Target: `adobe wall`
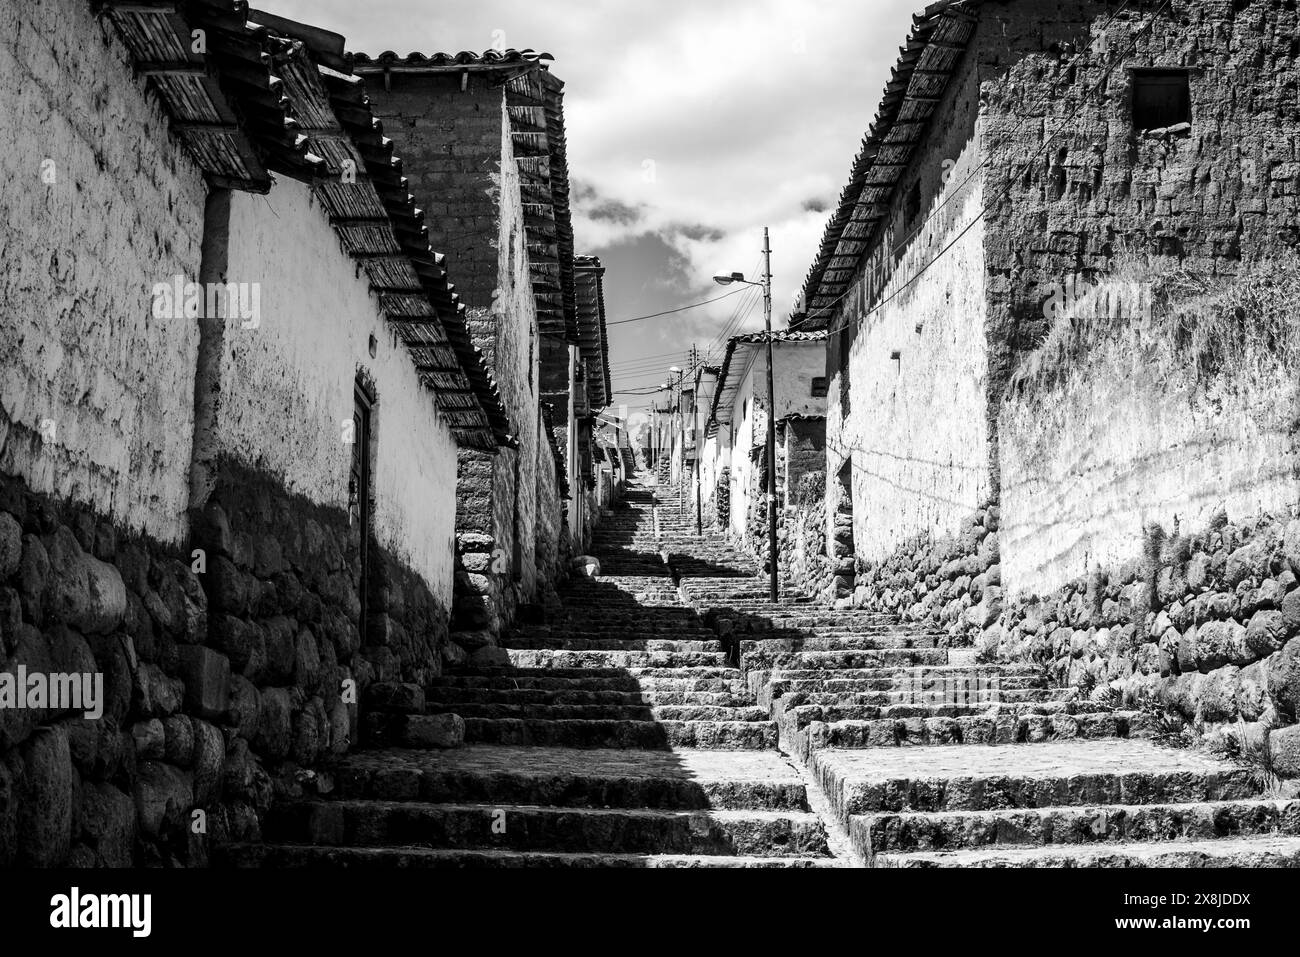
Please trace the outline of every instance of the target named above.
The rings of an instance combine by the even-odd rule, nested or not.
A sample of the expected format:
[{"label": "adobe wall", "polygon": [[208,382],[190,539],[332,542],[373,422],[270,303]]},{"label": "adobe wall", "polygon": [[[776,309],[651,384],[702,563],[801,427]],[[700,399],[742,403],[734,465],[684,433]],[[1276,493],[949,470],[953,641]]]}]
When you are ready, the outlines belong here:
[{"label": "adobe wall", "polygon": [[[979,215],[985,196],[981,149],[980,90],[974,68],[965,60],[929,128],[928,139],[904,176],[881,240],[830,321],[827,474],[833,478],[851,461],[852,538],[858,564],[881,561],[920,534],[937,540],[960,533],[966,521],[993,496],[986,388],[984,229]],[[828,481],[827,537],[833,536],[836,516],[848,513],[839,481]],[[920,184],[920,212],[909,225],[905,200],[913,184]],[[846,389],[841,368],[846,346],[849,384]],[[930,268],[922,270],[944,247],[949,250]]]},{"label": "adobe wall", "polygon": [[[0,472],[21,477],[35,490],[82,503],[128,527],[169,543],[184,541],[193,412],[189,396],[200,334],[192,318],[153,317],[153,285],[198,279],[205,191],[201,175],[180,145],[169,138],[165,116],[133,73],[126,49],[99,23],[87,4],[59,0],[50,3],[6,5],[0,16],[0,80],[10,97],[0,129],[0,171],[6,184],[0,251],[6,264],[0,279],[0,356]],[[143,377],[155,385],[144,392],[137,386]]]},{"label": "adobe wall", "polygon": [[[1002,392],[1020,360],[1048,330],[1042,303],[1075,277],[1092,278],[1122,252],[1169,256],[1205,276],[1233,275],[1240,260],[1300,242],[1300,112],[1296,108],[1295,82],[1300,60],[1300,16],[1293,5],[1205,0],[1176,0],[1159,17],[1151,5],[1133,5],[1104,30],[1113,9],[1091,0],[1003,0],[983,3],[973,48],[985,97],[989,208],[986,244],[989,274],[990,413],[994,430]],[[1190,131],[1156,135],[1136,131],[1131,117],[1131,67],[1190,68],[1193,123]]]}]

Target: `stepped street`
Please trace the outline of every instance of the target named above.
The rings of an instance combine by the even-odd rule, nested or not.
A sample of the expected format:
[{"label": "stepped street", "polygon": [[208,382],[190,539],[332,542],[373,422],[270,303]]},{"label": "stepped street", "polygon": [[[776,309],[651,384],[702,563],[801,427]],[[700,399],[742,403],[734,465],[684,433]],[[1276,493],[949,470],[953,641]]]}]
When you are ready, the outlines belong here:
[{"label": "stepped street", "polygon": [[[383,728],[391,744],[346,756],[320,773],[321,793],[276,807],[264,841],[223,850],[226,864],[439,867],[1017,867],[1300,866],[1300,801],[1269,797],[1250,768],[1163,744],[1153,715],[1092,702],[1051,683],[1044,667],[976,665],[969,652],[948,649],[945,637],[882,614],[828,609],[791,595],[773,607],[758,565],[715,532],[699,537],[665,470],[657,477],[640,472],[594,536],[600,576],[573,578],[544,624],[518,626],[506,640],[509,665],[461,668],[422,687],[391,688]],[[463,748],[421,747],[424,725],[451,714],[464,721]]]}]

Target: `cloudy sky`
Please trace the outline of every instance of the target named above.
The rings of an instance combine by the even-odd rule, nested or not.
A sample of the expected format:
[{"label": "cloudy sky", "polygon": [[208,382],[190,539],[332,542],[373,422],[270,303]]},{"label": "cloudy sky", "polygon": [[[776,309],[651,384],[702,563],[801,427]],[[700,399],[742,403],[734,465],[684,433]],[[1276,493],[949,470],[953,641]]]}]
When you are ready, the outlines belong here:
[{"label": "cloudy sky", "polygon": [[[608,320],[612,323],[696,303],[728,293],[710,281],[714,273],[740,271],[757,280],[764,225],[771,227],[775,297],[774,324],[781,328],[878,102],[891,66],[923,0],[532,0],[481,0],[433,3],[416,0],[268,0],[267,10],[342,33],[351,51],[448,52],[506,46],[544,51],[554,56],[553,72],[567,84],[565,105],[578,253],[599,255],[605,263]],[[616,401],[636,408],[649,400],[633,393],[662,383],[669,365],[682,365],[692,342],[718,357],[724,334],[762,328],[761,301],[748,291],[682,314],[610,326]]]}]

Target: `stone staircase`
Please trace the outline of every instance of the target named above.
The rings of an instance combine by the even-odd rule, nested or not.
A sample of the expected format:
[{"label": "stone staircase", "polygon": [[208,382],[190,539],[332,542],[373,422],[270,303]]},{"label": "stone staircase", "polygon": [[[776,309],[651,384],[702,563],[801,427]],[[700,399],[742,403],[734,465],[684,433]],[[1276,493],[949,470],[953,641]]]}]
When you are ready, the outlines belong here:
[{"label": "stone staircase", "polygon": [[[319,773],[316,793],[278,804],[265,827],[266,843],[226,847],[222,861],[249,866],[564,867],[817,867],[859,863],[881,867],[1300,866],[1300,801],[1269,791],[1256,770],[1163,743],[1152,715],[1083,699],[1072,689],[1054,687],[1039,667],[976,664],[971,651],[947,647],[947,637],[861,610],[831,610],[790,593],[773,606],[757,562],[713,531],[696,537],[693,512],[664,481],[651,484],[641,477],[594,536],[603,574],[567,585],[562,617],[520,628],[507,639],[510,667],[464,669],[423,688],[388,688],[370,727],[391,745],[355,753]],[[463,729],[464,747],[439,750],[452,729]]]},{"label": "stone staircase", "polygon": [[854,854],[870,866],[910,867],[1247,866],[1300,866],[1300,801],[1269,794],[1255,771],[1193,751],[1161,745],[1155,716],[1081,699],[1074,689],[1051,687],[1042,668],[978,665],[970,651],[946,648],[946,636],[860,610],[831,610],[790,594],[773,606],[751,560],[734,554],[717,535],[695,544],[694,564],[671,559],[681,575],[680,592],[725,641],[757,701],[778,723],[781,747],[812,771],[839,826],[847,829]]},{"label": "stone staircase", "polygon": [[[778,729],[728,658],[726,646],[693,609],[683,604],[660,550],[675,539],[681,523],[667,518],[662,540],[655,535],[655,486],[638,481],[597,530],[591,550],[601,561],[601,577],[572,580],[562,591],[564,614],[554,621],[520,627],[506,639],[510,667],[461,669],[422,688],[383,689],[384,711],[370,720],[371,737],[389,745],[350,755],[319,773],[317,793],[277,804],[264,827],[265,843],[225,847],[224,861],[243,866],[319,865],[429,867],[814,867],[838,865],[821,818],[811,809],[807,774],[776,750]],[[443,750],[450,729],[463,727],[464,747]]]}]

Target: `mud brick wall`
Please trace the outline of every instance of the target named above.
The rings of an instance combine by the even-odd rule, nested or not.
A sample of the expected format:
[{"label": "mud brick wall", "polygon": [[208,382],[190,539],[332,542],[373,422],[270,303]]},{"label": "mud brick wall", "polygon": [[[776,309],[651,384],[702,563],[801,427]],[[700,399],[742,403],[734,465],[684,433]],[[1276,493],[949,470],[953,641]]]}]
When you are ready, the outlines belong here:
[{"label": "mud brick wall", "polygon": [[448,272],[455,280],[457,292],[469,307],[489,307],[496,291],[502,251],[496,247],[500,219],[494,194],[503,159],[502,151],[504,92],[485,74],[471,73],[462,92],[459,74],[436,76],[394,73],[388,90],[379,76],[366,81],[373,110],[400,145],[404,172],[419,206],[426,211],[431,247],[445,253]]},{"label": "mud brick wall", "polygon": [[[973,48],[984,93],[989,206],[987,232],[991,416],[1021,355],[1033,348],[1047,327],[1042,305],[1051,287],[1075,274],[1094,276],[1123,248],[1175,257],[1206,275],[1233,274],[1237,261],[1300,242],[1300,103],[1297,99],[1300,22],[1294,3],[1177,0],[1153,21],[1158,3],[1134,4],[1103,31],[1112,8],[1089,0],[1019,0],[983,4]],[[1131,106],[1132,67],[1190,68],[1192,130],[1154,137],[1134,130]]]},{"label": "mud brick wall", "polygon": [[[198,277],[205,189],[200,173],[169,135],[162,111],[134,76],[125,49],[81,1],[51,0],[38,4],[6,4],[0,12],[0,84],[8,91],[4,122],[0,124],[0,173],[5,183],[6,218],[0,228],[0,251],[6,264],[0,282],[0,472],[23,476],[34,489],[82,502],[164,542],[183,541],[192,422],[191,380],[200,334],[192,321],[152,318],[152,286],[181,274],[188,282]],[[139,390],[142,377],[153,387]]]}]

